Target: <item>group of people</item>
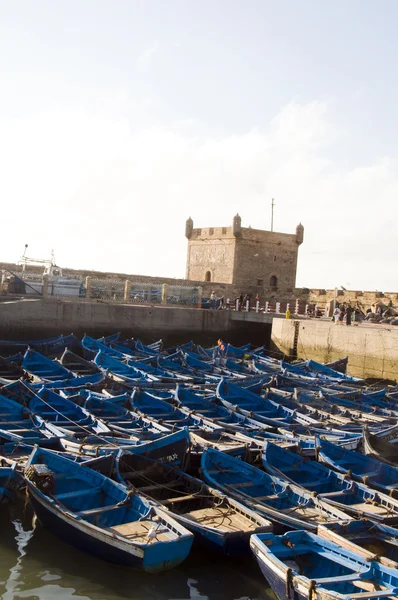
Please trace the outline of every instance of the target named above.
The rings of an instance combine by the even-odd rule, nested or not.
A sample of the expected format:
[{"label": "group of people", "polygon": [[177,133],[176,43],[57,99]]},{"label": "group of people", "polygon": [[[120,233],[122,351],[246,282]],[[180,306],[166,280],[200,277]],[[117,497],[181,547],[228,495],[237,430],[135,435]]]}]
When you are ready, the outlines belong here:
[{"label": "group of people", "polygon": [[[229,297],[226,298],[222,297],[218,298],[213,290],[210,296],[210,308],[225,309],[229,310],[231,307],[231,301]],[[245,294],[241,293],[240,296],[235,299],[235,307],[237,304],[239,310],[246,310],[246,305],[249,311],[252,299],[251,294]],[[256,293],[255,302],[260,302],[260,295]]]},{"label": "group of people", "polygon": [[337,304],[334,310],[332,319],[336,325],[345,323],[349,327],[353,322],[358,323],[364,320],[365,316],[361,306],[357,300],[353,307],[350,302],[347,303]]},{"label": "group of people", "polygon": [[[250,294],[243,295],[243,293],[241,293],[239,297],[236,300],[238,307],[239,310],[246,310],[246,307],[248,307],[249,312],[250,310],[252,298]],[[258,293],[257,293],[255,297],[255,303],[260,302],[260,297]]]},{"label": "group of people", "polygon": [[357,324],[365,320],[373,322],[385,322],[393,320],[396,315],[396,312],[393,306],[391,299],[387,307],[382,303],[374,304],[366,310],[366,315],[358,300],[353,307],[350,302],[341,304],[337,304],[334,310],[332,319],[336,325],[345,323],[347,325],[351,325],[353,322]]}]

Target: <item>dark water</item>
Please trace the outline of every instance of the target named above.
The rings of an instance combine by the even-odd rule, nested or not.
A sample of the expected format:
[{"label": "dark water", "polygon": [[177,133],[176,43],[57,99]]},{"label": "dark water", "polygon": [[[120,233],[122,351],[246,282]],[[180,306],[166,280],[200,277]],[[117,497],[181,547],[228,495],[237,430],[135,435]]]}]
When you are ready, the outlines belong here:
[{"label": "dark water", "polygon": [[126,568],[115,566],[89,556],[60,541],[34,519],[28,507],[2,505],[0,511],[0,599],[5,600],[54,600],[162,600],[274,600],[274,596],[266,583],[253,558],[232,561],[217,555],[206,555],[196,552],[178,568],[158,575],[149,575]]}]

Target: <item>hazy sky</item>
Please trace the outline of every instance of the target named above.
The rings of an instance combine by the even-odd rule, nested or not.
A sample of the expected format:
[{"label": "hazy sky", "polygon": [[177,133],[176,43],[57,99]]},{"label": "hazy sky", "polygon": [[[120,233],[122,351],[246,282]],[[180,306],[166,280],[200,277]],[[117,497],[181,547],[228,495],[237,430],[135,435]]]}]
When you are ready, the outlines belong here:
[{"label": "hazy sky", "polygon": [[59,265],[153,275],[184,277],[186,256],[185,219],[191,215],[197,227],[229,225],[238,211],[244,226],[269,229],[271,197],[275,198],[275,230],[293,233],[300,220],[305,225],[305,240],[300,249],[297,284],[303,286],[398,291],[396,272],[398,197],[398,125],[397,116],[398,2],[394,0],[167,0],[0,0],[0,260],[16,261],[28,242],[30,256],[48,258],[53,248]]}]

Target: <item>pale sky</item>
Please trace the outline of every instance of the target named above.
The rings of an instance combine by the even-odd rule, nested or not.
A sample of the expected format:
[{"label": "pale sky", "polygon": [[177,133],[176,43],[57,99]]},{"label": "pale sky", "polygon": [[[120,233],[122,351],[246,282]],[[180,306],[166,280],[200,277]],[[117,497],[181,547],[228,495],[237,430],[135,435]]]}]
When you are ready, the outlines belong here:
[{"label": "pale sky", "polygon": [[398,7],[397,0],[153,0],[0,0],[0,186],[1,208],[0,261],[16,261],[29,243],[29,255],[47,259],[53,248],[59,266],[184,278],[187,242],[184,236],[185,218],[192,216],[195,227],[229,226],[236,211],[242,216],[242,226],[269,229],[271,197],[275,197],[275,230],[293,233],[300,220],[305,225],[305,240],[300,249],[297,286],[398,291],[396,272],[398,197],[397,105]]}]

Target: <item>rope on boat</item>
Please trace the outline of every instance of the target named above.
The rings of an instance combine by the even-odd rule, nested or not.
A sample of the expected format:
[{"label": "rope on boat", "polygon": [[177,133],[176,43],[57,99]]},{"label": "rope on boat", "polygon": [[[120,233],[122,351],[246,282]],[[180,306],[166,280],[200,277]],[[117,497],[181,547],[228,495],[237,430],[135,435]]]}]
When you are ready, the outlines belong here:
[{"label": "rope on boat", "polygon": [[[89,436],[93,436],[95,437],[106,445],[112,445],[117,448],[121,447],[117,444],[103,438],[96,433],[94,433],[81,424],[77,423],[63,413],[59,411],[48,402],[42,398],[33,390],[24,383],[21,380],[21,384],[26,387],[26,389],[52,410],[65,419],[77,427],[89,434]],[[80,445],[80,448],[84,447],[84,443]]]}]

